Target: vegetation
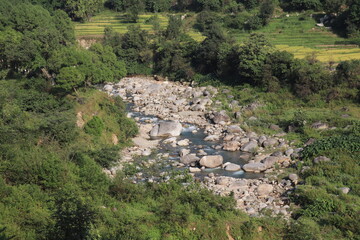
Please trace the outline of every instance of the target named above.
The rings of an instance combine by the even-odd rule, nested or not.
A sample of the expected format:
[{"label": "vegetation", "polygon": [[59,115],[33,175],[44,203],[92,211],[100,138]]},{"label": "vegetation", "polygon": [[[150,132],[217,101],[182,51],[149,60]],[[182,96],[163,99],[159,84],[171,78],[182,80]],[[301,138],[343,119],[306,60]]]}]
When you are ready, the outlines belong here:
[{"label": "vegetation", "polygon": [[[88,1],[0,0],[0,239],[262,239],[359,239],[360,194],[359,181],[360,172],[359,143],[360,62],[355,49],[333,49],[343,55],[348,51],[352,55],[345,59],[337,56],[328,64],[321,63],[315,54],[308,54],[314,49],[321,49],[321,45],[334,45],[339,39],[358,44],[359,34],[359,1],[325,0],[285,0],[281,2],[249,0],[234,1],[196,0],[189,1],[147,0],[94,0]],[[131,140],[138,132],[135,122],[127,117],[125,105],[119,97],[112,98],[96,89],[96,85],[119,80],[128,74],[160,74],[176,81],[191,81],[199,85],[215,84],[221,89],[214,108],[225,109],[232,115],[239,107],[229,108],[230,101],[236,100],[243,106],[255,103],[258,107],[243,111],[238,121],[242,128],[268,134],[276,133],[268,127],[276,123],[287,134],[286,138],[301,148],[309,138],[316,139],[314,143],[305,147],[291,170],[299,174],[301,183],[290,197],[296,205],[291,221],[287,222],[280,217],[252,218],[234,209],[235,203],[232,197],[220,197],[199,186],[186,173],[170,172],[157,183],[132,183],[131,179],[139,166],[126,167],[111,180],[104,172],[104,168],[110,168],[118,159],[121,148],[131,145]],[[75,43],[74,23],[70,20],[87,23],[76,23],[77,35],[103,35],[104,39],[85,50]],[[347,38],[341,38],[330,32],[313,27],[318,15],[309,16],[314,11],[326,11],[330,20],[324,24],[331,26],[334,32]],[[305,50],[297,55],[305,59],[296,59],[292,53],[281,51],[304,45]],[[313,128],[311,124],[318,121],[326,123],[332,128],[322,131]],[[317,156],[327,156],[327,161],[313,161]],[[95,16],[104,6],[118,12],[108,10]],[[309,11],[298,16],[292,11]],[[320,55],[320,59],[328,61],[324,55]],[[275,19],[274,14],[285,14]]]}]

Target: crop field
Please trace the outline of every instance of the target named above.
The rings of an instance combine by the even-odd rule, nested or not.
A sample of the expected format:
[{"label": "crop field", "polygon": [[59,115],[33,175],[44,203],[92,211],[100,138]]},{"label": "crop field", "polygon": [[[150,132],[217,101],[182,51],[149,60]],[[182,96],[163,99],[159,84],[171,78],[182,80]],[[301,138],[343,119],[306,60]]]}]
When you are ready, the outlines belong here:
[{"label": "crop field", "polygon": [[[283,16],[272,19],[269,25],[255,32],[263,33],[268,37],[271,43],[279,49],[293,53],[296,58],[303,58],[314,53],[319,61],[326,62],[339,62],[345,60],[360,59],[360,48],[355,45],[347,44],[346,39],[340,37],[333,33],[328,29],[324,27],[320,27],[316,26],[316,22],[310,15],[302,14],[293,14],[290,16]],[[140,25],[141,29],[146,30],[153,34],[153,25],[147,20],[156,15],[151,13],[139,15],[139,19],[137,23],[131,23],[127,22],[124,13],[119,13],[107,10],[92,18],[89,22],[83,23],[76,23],[75,28],[77,38],[88,37],[102,37],[105,27],[111,27],[116,31],[120,33],[125,33],[130,25]],[[241,42],[247,38],[251,33],[232,30],[228,32],[237,40]],[[197,41],[202,41],[205,37],[191,27],[187,27],[187,32],[191,37]],[[168,14],[164,13],[162,14],[157,14],[159,20],[160,28],[165,29],[168,23]]]},{"label": "crop field", "polygon": [[[99,37],[103,35],[105,27],[112,27],[116,32],[123,33],[127,32],[128,27],[132,25],[140,25],[141,29],[149,31],[151,33],[153,33],[153,25],[146,20],[156,15],[154,14],[143,14],[139,15],[138,23],[131,23],[126,20],[124,13],[119,13],[111,11],[105,11],[92,18],[89,22],[83,23],[75,23],[75,33],[78,38],[85,37]],[[168,24],[168,18],[167,14],[157,14],[159,20],[160,28],[165,29]],[[188,33],[194,40],[200,41],[205,38],[200,33],[195,31],[191,29]]]},{"label": "crop field", "polygon": [[[255,31],[256,32],[265,34],[273,45],[275,45],[278,49],[285,50],[294,54],[295,57],[299,58],[303,58],[308,55],[315,53],[318,60],[325,62],[333,61],[337,62],[345,60],[360,59],[360,48],[355,45],[347,44],[346,39],[340,37],[332,32],[331,30],[324,27],[320,27],[316,26],[316,21],[308,15],[302,14],[303,15],[294,14],[288,17],[284,16],[272,19],[269,25],[259,30]],[[250,34],[246,32],[232,31],[229,33],[236,38],[240,42],[246,39]]]}]

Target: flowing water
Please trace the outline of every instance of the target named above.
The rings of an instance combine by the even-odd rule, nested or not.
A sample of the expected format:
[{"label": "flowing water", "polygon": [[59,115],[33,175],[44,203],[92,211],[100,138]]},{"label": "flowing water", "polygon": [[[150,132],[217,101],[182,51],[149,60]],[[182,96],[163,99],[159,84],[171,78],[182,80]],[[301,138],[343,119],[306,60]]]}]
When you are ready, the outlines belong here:
[{"label": "flowing water", "polygon": [[[214,147],[222,143],[219,141],[213,141],[211,142],[202,140],[207,136],[204,132],[204,130],[192,124],[182,123],[183,127],[182,132],[180,136],[176,138],[178,142],[179,141],[185,139],[191,140],[189,146],[178,146],[174,147],[170,144],[166,144],[161,142],[158,148],[158,153],[169,153],[169,160],[176,161],[180,161],[179,151],[182,149],[189,149],[191,153],[197,153],[201,149],[205,151],[209,155],[222,155],[224,159],[224,163],[229,162],[237,164],[241,166],[247,162],[239,158],[241,151],[237,151],[233,152],[215,149]],[[241,170],[235,172],[227,171],[220,167],[216,168],[207,168],[203,171],[195,175],[201,178],[207,175],[212,171],[215,175],[224,176],[228,176],[236,178],[244,178],[253,179],[263,177],[263,173],[247,173]],[[139,112],[135,112],[131,111],[134,105],[130,104],[128,106],[128,111],[133,118],[140,118],[139,122],[150,122],[155,123],[159,121],[158,117],[143,114]],[[167,165],[167,168],[170,168],[170,165]]]}]

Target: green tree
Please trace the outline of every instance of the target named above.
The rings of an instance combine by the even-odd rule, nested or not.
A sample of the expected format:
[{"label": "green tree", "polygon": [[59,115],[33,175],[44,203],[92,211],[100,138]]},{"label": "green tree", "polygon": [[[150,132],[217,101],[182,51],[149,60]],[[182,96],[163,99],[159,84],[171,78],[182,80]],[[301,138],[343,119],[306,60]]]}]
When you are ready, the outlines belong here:
[{"label": "green tree", "polygon": [[171,15],[169,19],[169,23],[165,32],[165,37],[170,40],[176,39],[180,36],[182,29],[182,21],[180,17],[181,16]]},{"label": "green tree", "polygon": [[65,68],[61,68],[59,73],[57,76],[56,80],[57,88],[58,88],[66,92],[76,91],[76,88],[83,86],[85,82],[85,76],[79,69],[72,67],[63,67]]},{"label": "green tree", "polygon": [[264,35],[260,34],[252,34],[249,38],[239,49],[238,54],[238,58],[239,64],[237,69],[240,77],[240,82],[249,82],[255,84],[260,81],[262,77],[263,69],[265,62],[268,56],[273,50],[273,48],[269,42]]},{"label": "green tree", "polygon": [[88,20],[103,7],[104,1],[105,0],[65,0],[65,10],[73,20],[78,20],[83,21]]}]

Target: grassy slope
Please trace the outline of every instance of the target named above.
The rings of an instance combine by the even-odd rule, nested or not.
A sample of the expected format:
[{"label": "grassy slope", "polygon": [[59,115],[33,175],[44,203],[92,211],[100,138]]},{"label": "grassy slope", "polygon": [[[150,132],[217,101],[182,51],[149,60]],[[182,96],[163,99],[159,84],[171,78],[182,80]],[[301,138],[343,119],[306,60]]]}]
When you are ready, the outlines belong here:
[{"label": "grassy slope", "polygon": [[[360,59],[360,48],[352,45],[344,46],[346,39],[339,37],[326,28],[317,27],[315,20],[308,15],[301,15],[293,14],[288,17],[285,16],[273,19],[269,25],[255,32],[263,33],[268,36],[272,43],[279,49],[288,51],[292,53],[298,58],[302,58],[315,52],[320,61],[327,62],[332,61],[337,62],[345,60]],[[134,23],[129,23],[125,21],[123,13],[118,13],[107,10],[92,18],[90,22],[84,23],[77,23],[75,26],[77,37],[101,37],[105,27],[110,26],[120,33],[125,33],[129,25],[134,25]],[[152,32],[152,25],[144,22],[155,14],[148,13],[140,15],[138,23],[142,29]],[[233,30],[229,32],[240,42],[249,36],[249,32],[242,32]],[[188,34],[196,40],[201,41],[205,37],[188,26]],[[168,19],[167,14],[158,14],[161,28],[164,29],[168,23]],[[189,17],[189,22],[186,26],[191,25],[195,17]],[[305,20],[299,20],[301,16]]]}]

